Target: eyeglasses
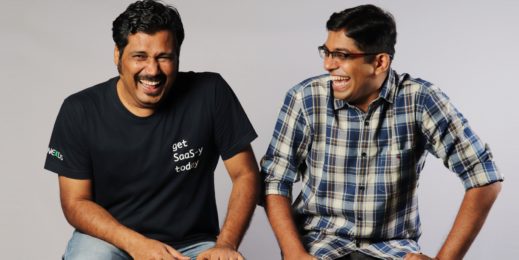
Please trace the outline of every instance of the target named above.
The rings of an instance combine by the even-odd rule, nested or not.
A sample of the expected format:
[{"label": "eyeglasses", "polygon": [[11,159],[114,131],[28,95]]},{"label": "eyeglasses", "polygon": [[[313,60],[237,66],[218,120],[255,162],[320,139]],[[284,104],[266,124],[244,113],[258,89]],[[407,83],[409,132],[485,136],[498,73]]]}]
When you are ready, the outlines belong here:
[{"label": "eyeglasses", "polygon": [[350,58],[355,58],[370,55],[376,55],[380,53],[348,53],[344,52],[332,51],[328,50],[326,46],[323,45],[318,47],[319,54],[321,58],[325,58],[331,56],[332,58],[336,58],[339,61],[344,61]]}]

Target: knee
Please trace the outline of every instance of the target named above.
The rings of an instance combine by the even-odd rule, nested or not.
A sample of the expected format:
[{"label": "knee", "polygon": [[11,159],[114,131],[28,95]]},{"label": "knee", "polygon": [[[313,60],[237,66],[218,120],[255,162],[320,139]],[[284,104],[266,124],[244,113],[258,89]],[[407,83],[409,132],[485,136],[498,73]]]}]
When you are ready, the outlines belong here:
[{"label": "knee", "polygon": [[64,256],[64,260],[76,260],[99,259],[101,260],[106,259],[127,260],[131,259],[128,254],[116,247],[111,244],[99,239],[74,230],[74,233],[67,246]]}]

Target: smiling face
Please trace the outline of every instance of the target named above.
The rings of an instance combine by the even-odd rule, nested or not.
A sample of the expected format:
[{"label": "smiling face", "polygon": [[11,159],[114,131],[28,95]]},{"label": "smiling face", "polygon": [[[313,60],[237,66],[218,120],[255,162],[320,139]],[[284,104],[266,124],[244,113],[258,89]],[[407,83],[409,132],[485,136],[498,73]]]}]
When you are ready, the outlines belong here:
[{"label": "smiling face", "polygon": [[178,69],[178,64],[174,46],[174,41],[172,33],[166,30],[162,30],[152,34],[140,32],[135,33],[128,36],[128,43],[125,47],[120,57],[120,51],[116,46],[114,54],[114,60],[119,70],[120,78],[117,84],[117,92],[120,99],[123,104],[129,111],[138,116],[144,117],[153,114],[161,100],[165,97],[172,86]]},{"label": "smiling face", "polygon": [[[385,79],[389,65],[389,55],[380,53],[375,55],[373,62],[366,62],[365,56],[354,56],[341,60],[330,56],[324,57],[324,69],[329,72],[332,80],[333,95],[337,99],[342,99],[366,112],[370,103],[378,97],[382,84]],[[346,36],[345,31],[329,31],[327,39],[324,45],[330,52],[359,53],[364,53],[356,45],[354,40]]]}]

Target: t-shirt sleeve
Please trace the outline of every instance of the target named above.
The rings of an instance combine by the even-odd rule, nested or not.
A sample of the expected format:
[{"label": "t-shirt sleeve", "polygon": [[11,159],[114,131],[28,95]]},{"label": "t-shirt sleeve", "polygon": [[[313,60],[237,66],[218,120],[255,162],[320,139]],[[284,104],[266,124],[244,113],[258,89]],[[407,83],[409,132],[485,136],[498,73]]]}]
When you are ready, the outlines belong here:
[{"label": "t-shirt sleeve", "polygon": [[216,144],[223,160],[229,159],[249,145],[257,136],[255,131],[247,116],[238,99],[230,87],[219,74],[216,79],[214,101],[214,124]]},{"label": "t-shirt sleeve", "polygon": [[63,103],[55,122],[46,156],[44,168],[50,171],[66,177],[77,179],[87,179],[91,178],[91,166],[89,153],[85,138],[83,126],[84,110],[79,102],[68,97]]}]

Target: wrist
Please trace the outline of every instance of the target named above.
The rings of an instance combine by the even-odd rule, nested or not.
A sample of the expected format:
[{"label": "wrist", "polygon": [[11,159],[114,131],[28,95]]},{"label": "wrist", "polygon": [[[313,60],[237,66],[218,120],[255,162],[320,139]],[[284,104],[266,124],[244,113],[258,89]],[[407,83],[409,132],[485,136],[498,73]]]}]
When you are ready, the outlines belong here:
[{"label": "wrist", "polygon": [[127,236],[123,236],[122,240],[120,244],[121,245],[117,245],[118,247],[132,255],[134,251],[138,250],[141,246],[148,238],[139,234],[128,234]]},{"label": "wrist", "polygon": [[237,251],[238,246],[235,244],[231,242],[219,239],[216,242],[215,247],[225,248],[229,248],[235,251]]},{"label": "wrist", "polygon": [[300,250],[289,250],[285,253],[284,251],[283,254],[283,259],[306,259],[306,257],[311,256],[306,250],[302,249]]}]

